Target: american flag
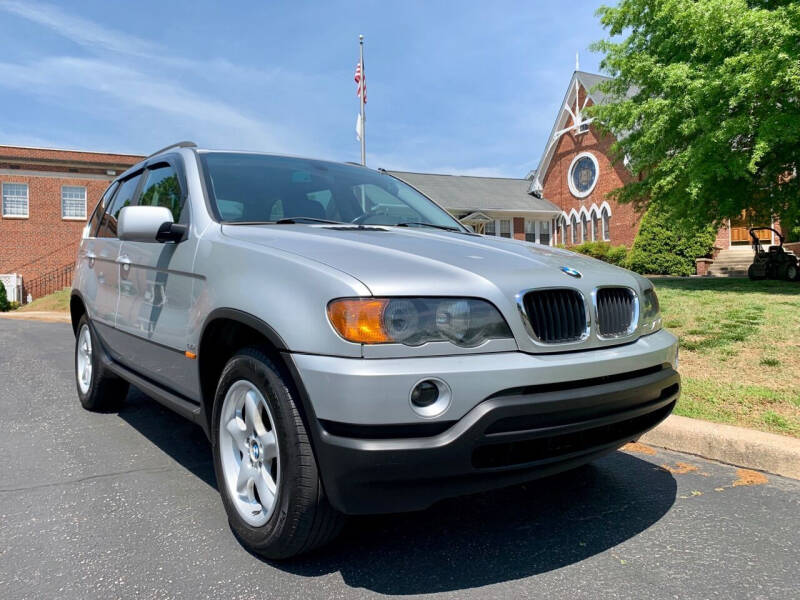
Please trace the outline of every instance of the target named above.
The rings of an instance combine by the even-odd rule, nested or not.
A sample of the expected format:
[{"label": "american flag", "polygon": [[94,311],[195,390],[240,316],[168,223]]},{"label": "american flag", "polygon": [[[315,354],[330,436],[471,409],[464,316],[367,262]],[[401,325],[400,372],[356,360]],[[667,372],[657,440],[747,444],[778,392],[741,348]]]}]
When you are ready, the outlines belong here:
[{"label": "american flag", "polygon": [[[357,97],[361,97],[362,89],[362,66],[360,62],[356,65],[354,80],[357,84]],[[366,83],[364,80],[363,85],[363,102],[366,103],[367,101],[367,96]]]}]

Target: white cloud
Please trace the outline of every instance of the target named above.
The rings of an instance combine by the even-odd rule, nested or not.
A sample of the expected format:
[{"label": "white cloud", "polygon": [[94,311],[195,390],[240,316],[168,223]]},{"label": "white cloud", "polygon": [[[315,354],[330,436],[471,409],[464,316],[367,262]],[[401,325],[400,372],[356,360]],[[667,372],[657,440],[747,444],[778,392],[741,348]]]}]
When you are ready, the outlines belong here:
[{"label": "white cloud", "polygon": [[23,65],[0,63],[0,85],[24,90],[62,104],[69,97],[80,103],[79,94],[68,94],[65,90],[82,90],[101,95],[111,102],[119,119],[125,119],[131,110],[144,109],[146,114],[142,118],[146,123],[150,114],[150,124],[163,123],[163,118],[152,117],[152,110],[174,122],[184,123],[202,132],[204,139],[213,144],[231,144],[244,148],[266,148],[282,151],[288,151],[286,140],[292,139],[282,128],[267,124],[224,103],[190,91],[170,81],[162,80],[127,67],[115,65],[102,60],[67,57],[54,57]]},{"label": "white cloud", "polygon": [[0,4],[0,9],[44,26],[82,45],[102,50],[108,50],[119,53],[137,56],[150,56],[158,49],[157,45],[140,38],[105,28],[89,20],[74,16],[53,5],[30,2],[22,2],[15,0],[3,0]]}]

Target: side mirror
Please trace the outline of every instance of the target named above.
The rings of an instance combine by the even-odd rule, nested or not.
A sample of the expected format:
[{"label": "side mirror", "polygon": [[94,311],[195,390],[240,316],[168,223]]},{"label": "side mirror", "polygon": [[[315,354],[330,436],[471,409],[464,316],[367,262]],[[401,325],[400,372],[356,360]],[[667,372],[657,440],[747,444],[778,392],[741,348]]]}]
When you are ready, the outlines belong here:
[{"label": "side mirror", "polygon": [[161,206],[127,206],[122,208],[118,219],[117,230],[119,239],[125,241],[148,242],[154,243],[171,241],[180,242],[183,238],[187,230],[186,225],[174,224],[171,210]]}]

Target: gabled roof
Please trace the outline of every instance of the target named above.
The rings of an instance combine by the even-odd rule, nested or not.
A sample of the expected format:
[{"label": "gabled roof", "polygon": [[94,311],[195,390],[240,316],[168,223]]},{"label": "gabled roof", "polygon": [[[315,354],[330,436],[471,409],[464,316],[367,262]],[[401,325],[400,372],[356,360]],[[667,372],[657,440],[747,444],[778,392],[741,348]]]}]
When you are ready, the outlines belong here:
[{"label": "gabled roof", "polygon": [[435,201],[449,211],[469,213],[491,211],[561,213],[560,209],[550,201],[531,195],[528,191],[531,181],[524,179],[483,177],[389,171],[390,174],[407,183]]},{"label": "gabled roof", "polygon": [[[571,78],[550,133],[547,138],[538,166],[535,171],[530,187],[531,191],[542,184],[557,144],[550,144],[556,133],[565,127],[569,114],[563,107],[573,102],[577,84],[585,89],[589,99],[595,104],[606,104],[612,101],[611,96],[599,90],[595,89],[598,84],[614,79],[604,75],[575,70]],[[631,95],[635,91],[631,90],[627,95]]]}]

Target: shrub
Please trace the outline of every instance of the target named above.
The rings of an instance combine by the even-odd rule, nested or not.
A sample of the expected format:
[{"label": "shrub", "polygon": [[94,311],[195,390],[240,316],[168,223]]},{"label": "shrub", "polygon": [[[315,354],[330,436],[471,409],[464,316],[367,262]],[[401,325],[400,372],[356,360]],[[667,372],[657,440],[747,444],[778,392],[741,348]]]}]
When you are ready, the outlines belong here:
[{"label": "shrub", "polygon": [[594,242],[585,242],[569,249],[618,266],[625,266],[628,254],[628,250],[624,245],[614,246],[607,242],[596,241]]},{"label": "shrub", "polygon": [[683,223],[678,224],[665,213],[651,206],[642,219],[640,228],[628,257],[628,268],[643,274],[655,274],[687,276],[695,273],[695,259],[710,254],[716,237],[717,231],[713,224],[699,227]]},{"label": "shrub", "polygon": [[5,287],[2,281],[0,281],[0,312],[4,312],[9,310],[10,306],[8,301]]},{"label": "shrub", "polygon": [[10,303],[9,301],[9,309],[11,310],[15,310],[19,308],[21,306],[19,302],[15,301],[11,301]]}]

